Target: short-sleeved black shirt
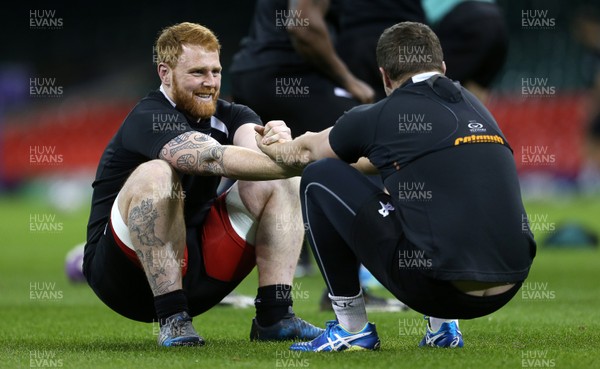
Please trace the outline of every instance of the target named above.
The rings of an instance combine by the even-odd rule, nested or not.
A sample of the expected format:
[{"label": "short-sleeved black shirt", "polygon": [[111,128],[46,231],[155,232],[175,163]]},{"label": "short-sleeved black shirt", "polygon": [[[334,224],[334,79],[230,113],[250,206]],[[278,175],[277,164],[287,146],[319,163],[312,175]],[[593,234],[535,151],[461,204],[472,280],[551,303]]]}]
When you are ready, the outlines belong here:
[{"label": "short-sleeved black shirt", "polygon": [[[92,206],[88,226],[87,244],[96,243],[101,236],[109,219],[112,205],[118,193],[128,177],[136,167],[143,163],[157,158],[164,145],[176,137],[188,131],[196,131],[207,134],[222,144],[232,144],[236,130],[245,123],[262,124],[260,119],[252,110],[245,106],[218,100],[215,114],[210,118],[198,122],[189,118],[174,107],[159,90],[151,92],[137,104],[129,114],[106,148],[100,160],[93,186]],[[220,181],[219,176],[199,176],[179,174],[185,196],[184,216],[187,227],[193,227],[201,224],[216,195],[216,190]]]},{"label": "short-sleeved black shirt", "polygon": [[423,271],[435,278],[447,280],[518,281],[526,279],[535,251],[535,243],[526,220],[512,150],[491,114],[473,95],[459,85],[440,75],[436,75],[426,80],[415,83],[410,80],[386,98],[375,104],[356,107],[340,118],[331,131],[329,139],[332,148],[339,157],[348,162],[355,162],[359,157],[366,156],[379,170],[396,208],[398,217],[408,240],[421,250],[432,263],[431,269]]}]

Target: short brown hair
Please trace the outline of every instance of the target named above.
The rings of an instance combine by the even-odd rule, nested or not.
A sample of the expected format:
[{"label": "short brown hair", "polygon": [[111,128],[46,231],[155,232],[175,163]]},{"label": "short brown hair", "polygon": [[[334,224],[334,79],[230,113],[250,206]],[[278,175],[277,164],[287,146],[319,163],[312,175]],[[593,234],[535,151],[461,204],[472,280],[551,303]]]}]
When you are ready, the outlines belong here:
[{"label": "short brown hair", "polygon": [[378,65],[384,69],[392,80],[400,80],[421,72],[432,71],[438,71],[443,73],[443,54],[439,40],[433,31],[425,24],[414,22],[402,22],[386,29],[382,34],[379,39],[376,50],[376,54]]},{"label": "short brown hair", "polygon": [[213,51],[220,52],[220,44],[215,34],[210,29],[198,24],[188,22],[184,22],[164,28],[160,33],[155,43],[156,63],[165,63],[173,68],[177,65],[178,59],[181,55],[183,51],[182,45],[186,44],[191,45],[199,45],[203,47],[208,51]]}]

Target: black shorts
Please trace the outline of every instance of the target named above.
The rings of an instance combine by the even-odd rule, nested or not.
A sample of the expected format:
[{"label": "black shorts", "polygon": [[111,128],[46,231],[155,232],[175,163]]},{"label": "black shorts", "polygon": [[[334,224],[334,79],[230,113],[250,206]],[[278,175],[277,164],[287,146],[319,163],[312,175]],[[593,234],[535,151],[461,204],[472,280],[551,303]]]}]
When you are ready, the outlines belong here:
[{"label": "black shorts", "polygon": [[[230,224],[225,203],[225,195],[221,195],[214,203],[202,226],[198,228],[188,228],[186,234],[186,252],[182,270],[183,276],[183,288],[188,300],[189,313],[193,316],[203,313],[217,304],[241,282],[253,268],[255,264],[254,247],[245,242],[235,231]],[[134,252],[120,241],[109,222],[103,235],[97,243],[86,245],[87,250],[84,261],[84,272],[89,284],[98,297],[109,307],[116,312],[128,318],[138,321],[151,322],[157,319],[154,304],[153,295],[144,272]]]},{"label": "black shorts", "polygon": [[257,113],[265,123],[276,119],[284,120],[291,129],[294,137],[309,131],[317,132],[334,125],[338,118],[346,111],[359,104],[358,100],[343,96],[342,90],[331,81],[321,74],[306,66],[277,66],[232,73],[232,90],[233,100],[237,103],[247,105]]},{"label": "black shorts", "polygon": [[446,75],[451,79],[464,83],[469,81],[474,82],[483,87],[489,87],[504,65],[508,51],[508,31],[502,13],[496,4],[477,1],[467,1],[458,5],[443,18],[433,29],[438,36],[441,44],[447,69]]}]

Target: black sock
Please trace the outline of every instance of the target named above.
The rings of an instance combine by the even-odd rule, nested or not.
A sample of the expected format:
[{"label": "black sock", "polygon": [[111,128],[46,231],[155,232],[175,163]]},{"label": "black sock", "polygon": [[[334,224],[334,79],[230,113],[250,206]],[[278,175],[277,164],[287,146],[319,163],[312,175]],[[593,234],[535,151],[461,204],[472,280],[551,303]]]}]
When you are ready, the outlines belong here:
[{"label": "black sock", "polygon": [[284,318],[288,318],[294,316],[292,308],[293,303],[291,294],[292,290],[292,286],[283,284],[277,284],[275,285],[264,286],[258,288],[257,296],[255,301],[256,315],[256,319],[258,324],[263,327],[271,326]]},{"label": "black sock", "polygon": [[160,325],[162,326],[168,317],[175,314],[183,311],[188,312],[187,298],[184,292],[180,289],[172,292],[154,297],[154,302],[156,313],[159,319]]}]

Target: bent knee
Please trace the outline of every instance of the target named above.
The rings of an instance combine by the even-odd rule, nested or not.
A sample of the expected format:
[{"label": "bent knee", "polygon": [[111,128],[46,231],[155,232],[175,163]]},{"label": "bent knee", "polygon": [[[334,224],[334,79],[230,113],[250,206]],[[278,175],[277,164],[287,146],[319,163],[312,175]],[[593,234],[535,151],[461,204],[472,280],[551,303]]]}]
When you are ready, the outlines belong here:
[{"label": "bent knee", "polygon": [[159,159],[154,159],[141,164],[136,168],[132,174],[132,176],[142,176],[147,179],[154,179],[148,176],[165,176],[172,177],[175,173],[174,169],[166,161]]},{"label": "bent knee", "polygon": [[131,196],[138,195],[152,195],[156,197],[173,197],[171,192],[181,190],[179,179],[174,169],[164,160],[156,159],[140,164],[133,172],[124,185],[122,191],[127,193]]},{"label": "bent knee", "polygon": [[299,177],[293,177],[288,179],[273,180],[267,181],[238,181],[239,191],[243,199],[249,196],[255,198],[264,198],[265,200],[269,198],[274,194],[280,194],[294,196],[298,196],[299,184],[300,180]]}]

